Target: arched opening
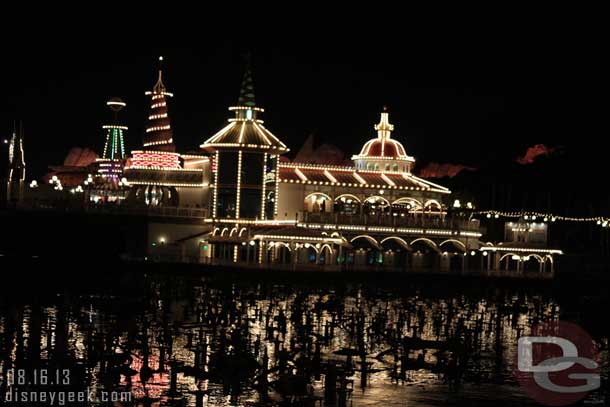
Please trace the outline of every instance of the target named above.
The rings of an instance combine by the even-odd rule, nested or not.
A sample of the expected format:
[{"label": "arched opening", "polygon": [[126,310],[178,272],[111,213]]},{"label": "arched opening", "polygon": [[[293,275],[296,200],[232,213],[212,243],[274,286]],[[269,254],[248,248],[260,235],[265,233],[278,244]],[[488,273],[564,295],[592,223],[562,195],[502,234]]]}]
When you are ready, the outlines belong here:
[{"label": "arched opening", "polygon": [[334,212],[340,215],[354,216],[360,214],[361,202],[359,198],[354,195],[348,194],[344,194],[335,198],[334,205]]},{"label": "arched opening", "polygon": [[363,212],[365,215],[372,216],[386,215],[390,213],[391,206],[387,199],[379,196],[372,196],[367,198],[366,198],[363,204]]},{"label": "arched opening", "polygon": [[292,252],[288,244],[281,242],[275,242],[275,262],[282,264],[291,264],[292,260]]},{"label": "arched opening", "polygon": [[409,254],[412,250],[408,243],[402,238],[395,236],[384,238],[380,243],[385,252],[386,256],[385,266],[389,266],[400,269],[409,269]]},{"label": "arched opening", "polygon": [[425,238],[418,238],[409,243],[413,250],[412,257],[412,268],[424,270],[436,269],[439,255],[437,245],[432,240]]},{"label": "arched opening", "polygon": [[442,252],[441,261],[441,269],[445,269],[454,272],[461,272],[464,268],[464,254],[466,251],[466,247],[464,243],[456,239],[447,239],[439,244],[439,248]]},{"label": "arched opening", "polygon": [[333,263],[332,262],[332,256],[333,252],[331,246],[327,244],[324,244],[320,250],[319,259],[318,264],[324,265]]},{"label": "arched opening", "polygon": [[332,210],[332,203],[333,201],[329,195],[322,193],[312,193],[305,197],[304,202],[304,211],[312,213],[330,213]]},{"label": "arched opening", "polygon": [[316,264],[318,251],[314,245],[309,244],[305,244],[302,249],[302,250],[304,257],[304,262],[307,264]]},{"label": "arched opening", "polygon": [[544,260],[540,256],[535,254],[531,254],[523,257],[523,262],[522,266],[523,272],[530,273],[538,273],[541,271]]},{"label": "arched opening", "polygon": [[361,267],[383,264],[383,249],[374,238],[368,235],[360,235],[351,239],[351,243],[354,250],[353,257],[353,265]]},{"label": "arched opening", "polygon": [[413,198],[406,197],[395,200],[391,205],[392,215],[399,218],[411,218],[415,216],[415,214],[421,212],[422,208],[421,202]]},{"label": "arched opening", "polygon": [[518,268],[522,257],[514,253],[506,253],[500,257],[499,262],[499,269],[505,271],[516,271]]}]

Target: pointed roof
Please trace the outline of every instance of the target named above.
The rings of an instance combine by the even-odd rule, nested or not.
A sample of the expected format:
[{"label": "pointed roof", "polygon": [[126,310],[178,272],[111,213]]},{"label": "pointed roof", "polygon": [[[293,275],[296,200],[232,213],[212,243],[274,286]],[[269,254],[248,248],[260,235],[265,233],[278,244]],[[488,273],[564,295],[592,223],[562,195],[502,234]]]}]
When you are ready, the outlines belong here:
[{"label": "pointed roof", "polygon": [[242,82],[239,96],[238,101],[238,106],[256,107],[255,99],[254,86],[253,82],[252,73],[251,60],[249,55],[247,58],[246,68]]},{"label": "pointed roof", "polygon": [[248,59],[237,106],[228,109],[235,112],[235,117],[228,120],[230,123],[199,146],[206,151],[227,150],[247,150],[268,152],[272,154],[281,154],[289,151],[288,147],[267,129],[263,126],[263,121],[256,117],[265,110],[256,106],[255,101],[251,67]]},{"label": "pointed roof", "polygon": [[175,152],[175,146],[173,142],[173,133],[169,116],[168,115],[167,101],[166,97],[173,97],[173,94],[168,92],[163,82],[163,75],[162,64],[163,59],[162,55],[159,59],[158,79],[152,91],[146,92],[146,96],[151,96],[151,105],[145,134],[143,138],[143,145],[147,151],[156,151]]}]

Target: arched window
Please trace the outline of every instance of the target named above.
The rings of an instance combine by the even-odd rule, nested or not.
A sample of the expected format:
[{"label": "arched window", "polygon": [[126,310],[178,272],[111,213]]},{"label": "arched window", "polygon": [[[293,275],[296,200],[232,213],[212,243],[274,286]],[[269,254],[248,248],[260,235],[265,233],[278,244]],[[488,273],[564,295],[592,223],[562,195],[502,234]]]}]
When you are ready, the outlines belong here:
[{"label": "arched window", "polygon": [[390,164],[386,164],[385,167],[385,171],[389,171],[390,169]]},{"label": "arched window", "polygon": [[399,166],[397,165],[399,164],[394,164],[393,167],[393,171],[398,171]]},{"label": "arched window", "polygon": [[375,163],[377,164],[374,164],[374,170],[379,170],[379,164]]},{"label": "arched window", "polygon": [[366,164],[366,169],[369,170],[371,170],[371,164],[369,163]]}]

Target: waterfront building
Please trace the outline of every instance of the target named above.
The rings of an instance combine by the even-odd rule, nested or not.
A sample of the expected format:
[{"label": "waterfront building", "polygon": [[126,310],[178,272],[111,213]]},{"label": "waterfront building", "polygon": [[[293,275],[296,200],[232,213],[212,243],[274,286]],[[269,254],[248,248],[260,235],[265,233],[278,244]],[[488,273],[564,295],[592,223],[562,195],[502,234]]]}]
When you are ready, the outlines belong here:
[{"label": "waterfront building", "polygon": [[[503,243],[480,242],[483,231],[470,202],[462,207],[448,188],[415,175],[413,171],[416,161],[403,141],[395,138],[390,112],[384,106],[377,123],[372,124],[374,132],[348,163],[327,163],[317,158],[316,164],[304,159],[313,151],[311,137],[292,161],[288,158],[289,148],[263,119],[264,110],[256,101],[252,68],[247,64],[236,105],[228,108],[233,116],[215,133],[201,143],[199,151],[182,154],[175,147],[169,102],[173,95],[167,89],[160,57],[157,81],[149,93],[150,107],[141,147],[126,155],[124,145],[125,126],[119,123],[116,113],[126,105],[118,98],[107,103],[115,112],[115,121],[107,127],[106,144],[98,165],[97,181],[85,191],[84,202],[98,202],[106,189],[98,185],[119,185],[118,192],[106,193],[115,197],[112,210],[146,216],[146,252],[139,255],[150,260],[183,261],[267,268],[367,269],[464,271],[474,269],[486,271],[531,269],[530,260],[537,261],[538,271],[553,271],[553,257],[562,251],[546,248],[546,239],[535,241],[537,225],[528,224],[529,235],[507,234]],[[102,199],[102,205],[86,206],[87,210],[104,210],[111,199]]]}]

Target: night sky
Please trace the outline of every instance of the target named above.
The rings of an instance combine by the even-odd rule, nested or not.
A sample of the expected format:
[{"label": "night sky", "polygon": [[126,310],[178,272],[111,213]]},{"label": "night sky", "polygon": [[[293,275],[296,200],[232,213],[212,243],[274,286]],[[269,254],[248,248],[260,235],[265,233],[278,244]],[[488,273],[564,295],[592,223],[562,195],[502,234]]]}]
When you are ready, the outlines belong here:
[{"label": "night sky", "polygon": [[416,157],[419,168],[430,162],[463,164],[479,167],[507,165],[534,143],[562,147],[574,168],[602,169],[604,152],[593,145],[605,136],[597,70],[602,57],[586,39],[590,34],[542,26],[535,30],[520,25],[496,27],[439,26],[393,27],[392,32],[361,25],[338,27],[311,25],[255,34],[255,40],[245,41],[244,33],[236,28],[233,35],[210,28],[197,30],[189,34],[177,34],[171,30],[129,30],[117,38],[94,27],[40,31],[39,35],[7,36],[10,27],[3,27],[4,60],[2,66],[3,96],[0,100],[0,139],[9,137],[15,118],[24,120],[28,179],[42,176],[50,165],[61,163],[72,146],[89,147],[100,153],[105,139],[101,127],[111,116],[104,102],[117,95],[128,103],[121,120],[130,127],[126,140],[128,150],[140,147],[149,101],[143,94],[152,87],[156,79],[157,56],[165,56],[165,85],[175,96],[169,106],[178,151],[192,150],[223,126],[230,113],[225,109],[236,103],[244,67],[243,53],[252,51],[257,104],[266,109],[263,118],[268,128],[284,141],[295,153],[309,134],[315,133],[318,140],[338,145],[350,157],[375,133],[373,129],[383,105],[387,105],[392,123],[397,127],[394,137],[403,142],[409,154]]}]

